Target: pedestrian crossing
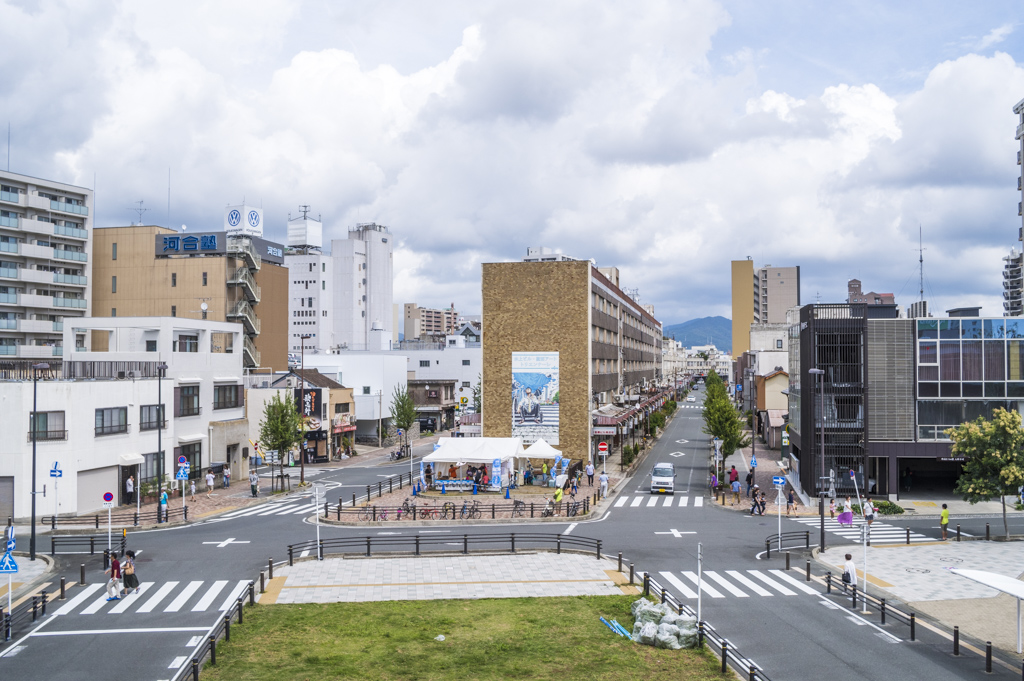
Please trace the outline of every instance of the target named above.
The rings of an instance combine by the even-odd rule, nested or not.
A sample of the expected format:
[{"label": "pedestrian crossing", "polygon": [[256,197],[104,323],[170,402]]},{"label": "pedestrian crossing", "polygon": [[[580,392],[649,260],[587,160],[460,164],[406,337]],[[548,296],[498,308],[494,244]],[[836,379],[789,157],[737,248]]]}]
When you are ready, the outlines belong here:
[{"label": "pedestrian crossing", "polygon": [[298,502],[289,502],[259,505],[224,514],[221,518],[234,518],[246,516],[293,515],[303,514],[306,515],[313,513],[313,505],[308,499]]},{"label": "pedestrian crossing", "polygon": [[653,578],[685,599],[696,599],[699,592],[714,599],[733,597],[740,598],[808,595],[821,595],[819,590],[782,570],[776,569],[767,570],[727,570],[721,571],[703,570],[700,579],[695,571],[666,572],[650,573]]},{"label": "pedestrian crossing", "polygon": [[58,616],[75,615],[101,615],[144,614],[154,612],[174,613],[179,612],[205,612],[216,606],[219,611],[227,611],[248,587],[249,580],[239,580],[232,585],[231,580],[217,580],[210,583],[203,581],[168,581],[157,586],[157,582],[141,582],[138,594],[133,591],[127,593],[118,600],[107,601],[106,582],[87,585],[72,596],[53,613]]},{"label": "pedestrian crossing", "polygon": [[683,409],[697,409],[699,410],[704,408],[701,404],[690,404],[681,404],[677,405],[678,408]]},{"label": "pedestrian crossing", "polygon": [[670,495],[666,496],[646,495],[631,497],[628,495],[623,495],[618,498],[614,504],[614,508],[635,508],[643,506],[644,508],[665,507],[670,507],[683,508],[691,506],[696,507],[703,507],[704,503],[704,497],[700,496],[692,498],[688,496],[678,496]]},{"label": "pedestrian crossing", "polygon": [[[905,544],[907,540],[907,529],[876,521],[870,527],[870,544]],[[838,535],[851,542],[857,544],[861,543],[862,535],[862,527],[866,522],[861,518],[854,518],[853,527],[846,525],[840,525],[835,519],[825,518],[825,529],[831,533]],[[913,531],[909,534],[911,543],[936,541],[934,538]],[[798,518],[796,522],[815,528],[820,528],[820,517],[814,518]]]}]

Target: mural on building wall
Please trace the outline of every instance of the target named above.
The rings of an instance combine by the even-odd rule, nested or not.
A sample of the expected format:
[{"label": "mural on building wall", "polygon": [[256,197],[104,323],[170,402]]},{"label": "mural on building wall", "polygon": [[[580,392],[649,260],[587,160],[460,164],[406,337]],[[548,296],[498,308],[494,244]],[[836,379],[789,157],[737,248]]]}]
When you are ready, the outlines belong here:
[{"label": "mural on building wall", "polygon": [[524,443],[528,444],[542,438],[552,445],[558,445],[559,427],[559,352],[513,352],[511,358],[512,380],[512,437],[523,437]]}]

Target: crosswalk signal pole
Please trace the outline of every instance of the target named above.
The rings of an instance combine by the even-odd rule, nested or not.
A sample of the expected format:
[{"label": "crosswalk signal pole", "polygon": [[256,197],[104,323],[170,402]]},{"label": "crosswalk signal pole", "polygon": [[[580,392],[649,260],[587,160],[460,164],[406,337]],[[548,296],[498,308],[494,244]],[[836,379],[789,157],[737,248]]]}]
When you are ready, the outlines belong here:
[{"label": "crosswalk signal pole", "polygon": [[702,622],[702,600],[701,596],[702,592],[701,584],[702,580],[702,544],[698,543],[697,551],[698,563],[698,573],[697,587],[698,585],[697,595],[698,601],[697,606],[698,623]]}]

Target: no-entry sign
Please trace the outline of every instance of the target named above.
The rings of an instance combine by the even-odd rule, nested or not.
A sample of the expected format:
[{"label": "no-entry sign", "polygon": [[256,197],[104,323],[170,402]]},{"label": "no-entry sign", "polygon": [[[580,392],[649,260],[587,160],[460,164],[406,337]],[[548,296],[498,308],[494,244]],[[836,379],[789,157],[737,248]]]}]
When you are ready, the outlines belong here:
[{"label": "no-entry sign", "polygon": [[600,442],[598,445],[598,451],[604,453],[608,451],[608,443],[606,442]]}]

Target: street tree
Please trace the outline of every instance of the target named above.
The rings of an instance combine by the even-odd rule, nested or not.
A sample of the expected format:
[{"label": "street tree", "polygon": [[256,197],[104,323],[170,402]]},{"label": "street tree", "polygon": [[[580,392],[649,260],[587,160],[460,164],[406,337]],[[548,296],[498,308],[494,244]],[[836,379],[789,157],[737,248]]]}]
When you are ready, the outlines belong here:
[{"label": "street tree", "polygon": [[407,387],[396,386],[393,393],[393,398],[390,407],[390,414],[393,425],[398,429],[402,430],[407,444],[408,442],[408,432],[412,425],[416,420],[417,415],[415,405],[411,396],[408,391]]},{"label": "street tree", "polygon": [[982,417],[945,431],[952,441],[952,456],[965,458],[963,469],[954,491],[971,504],[999,498],[1001,502],[1005,535],[1009,538],[1005,498],[1007,494],[1015,494],[1020,486],[1024,484],[1024,436],[1021,413],[1000,408],[994,411],[990,420]]},{"label": "street tree", "polygon": [[290,391],[284,391],[285,396],[283,400],[279,390],[264,406],[263,418],[260,424],[260,440],[265,449],[273,449],[277,451],[282,475],[284,459],[287,453],[300,442],[303,436],[301,416],[298,411]]},{"label": "street tree", "polygon": [[482,413],[482,376],[478,373],[478,380],[472,391],[473,404],[475,413]]},{"label": "street tree", "polygon": [[729,456],[737,450],[750,445],[751,441],[745,434],[742,421],[730,399],[720,376],[715,372],[710,372],[705,379],[706,393],[703,410],[704,425],[703,432],[721,440],[723,458]]}]

